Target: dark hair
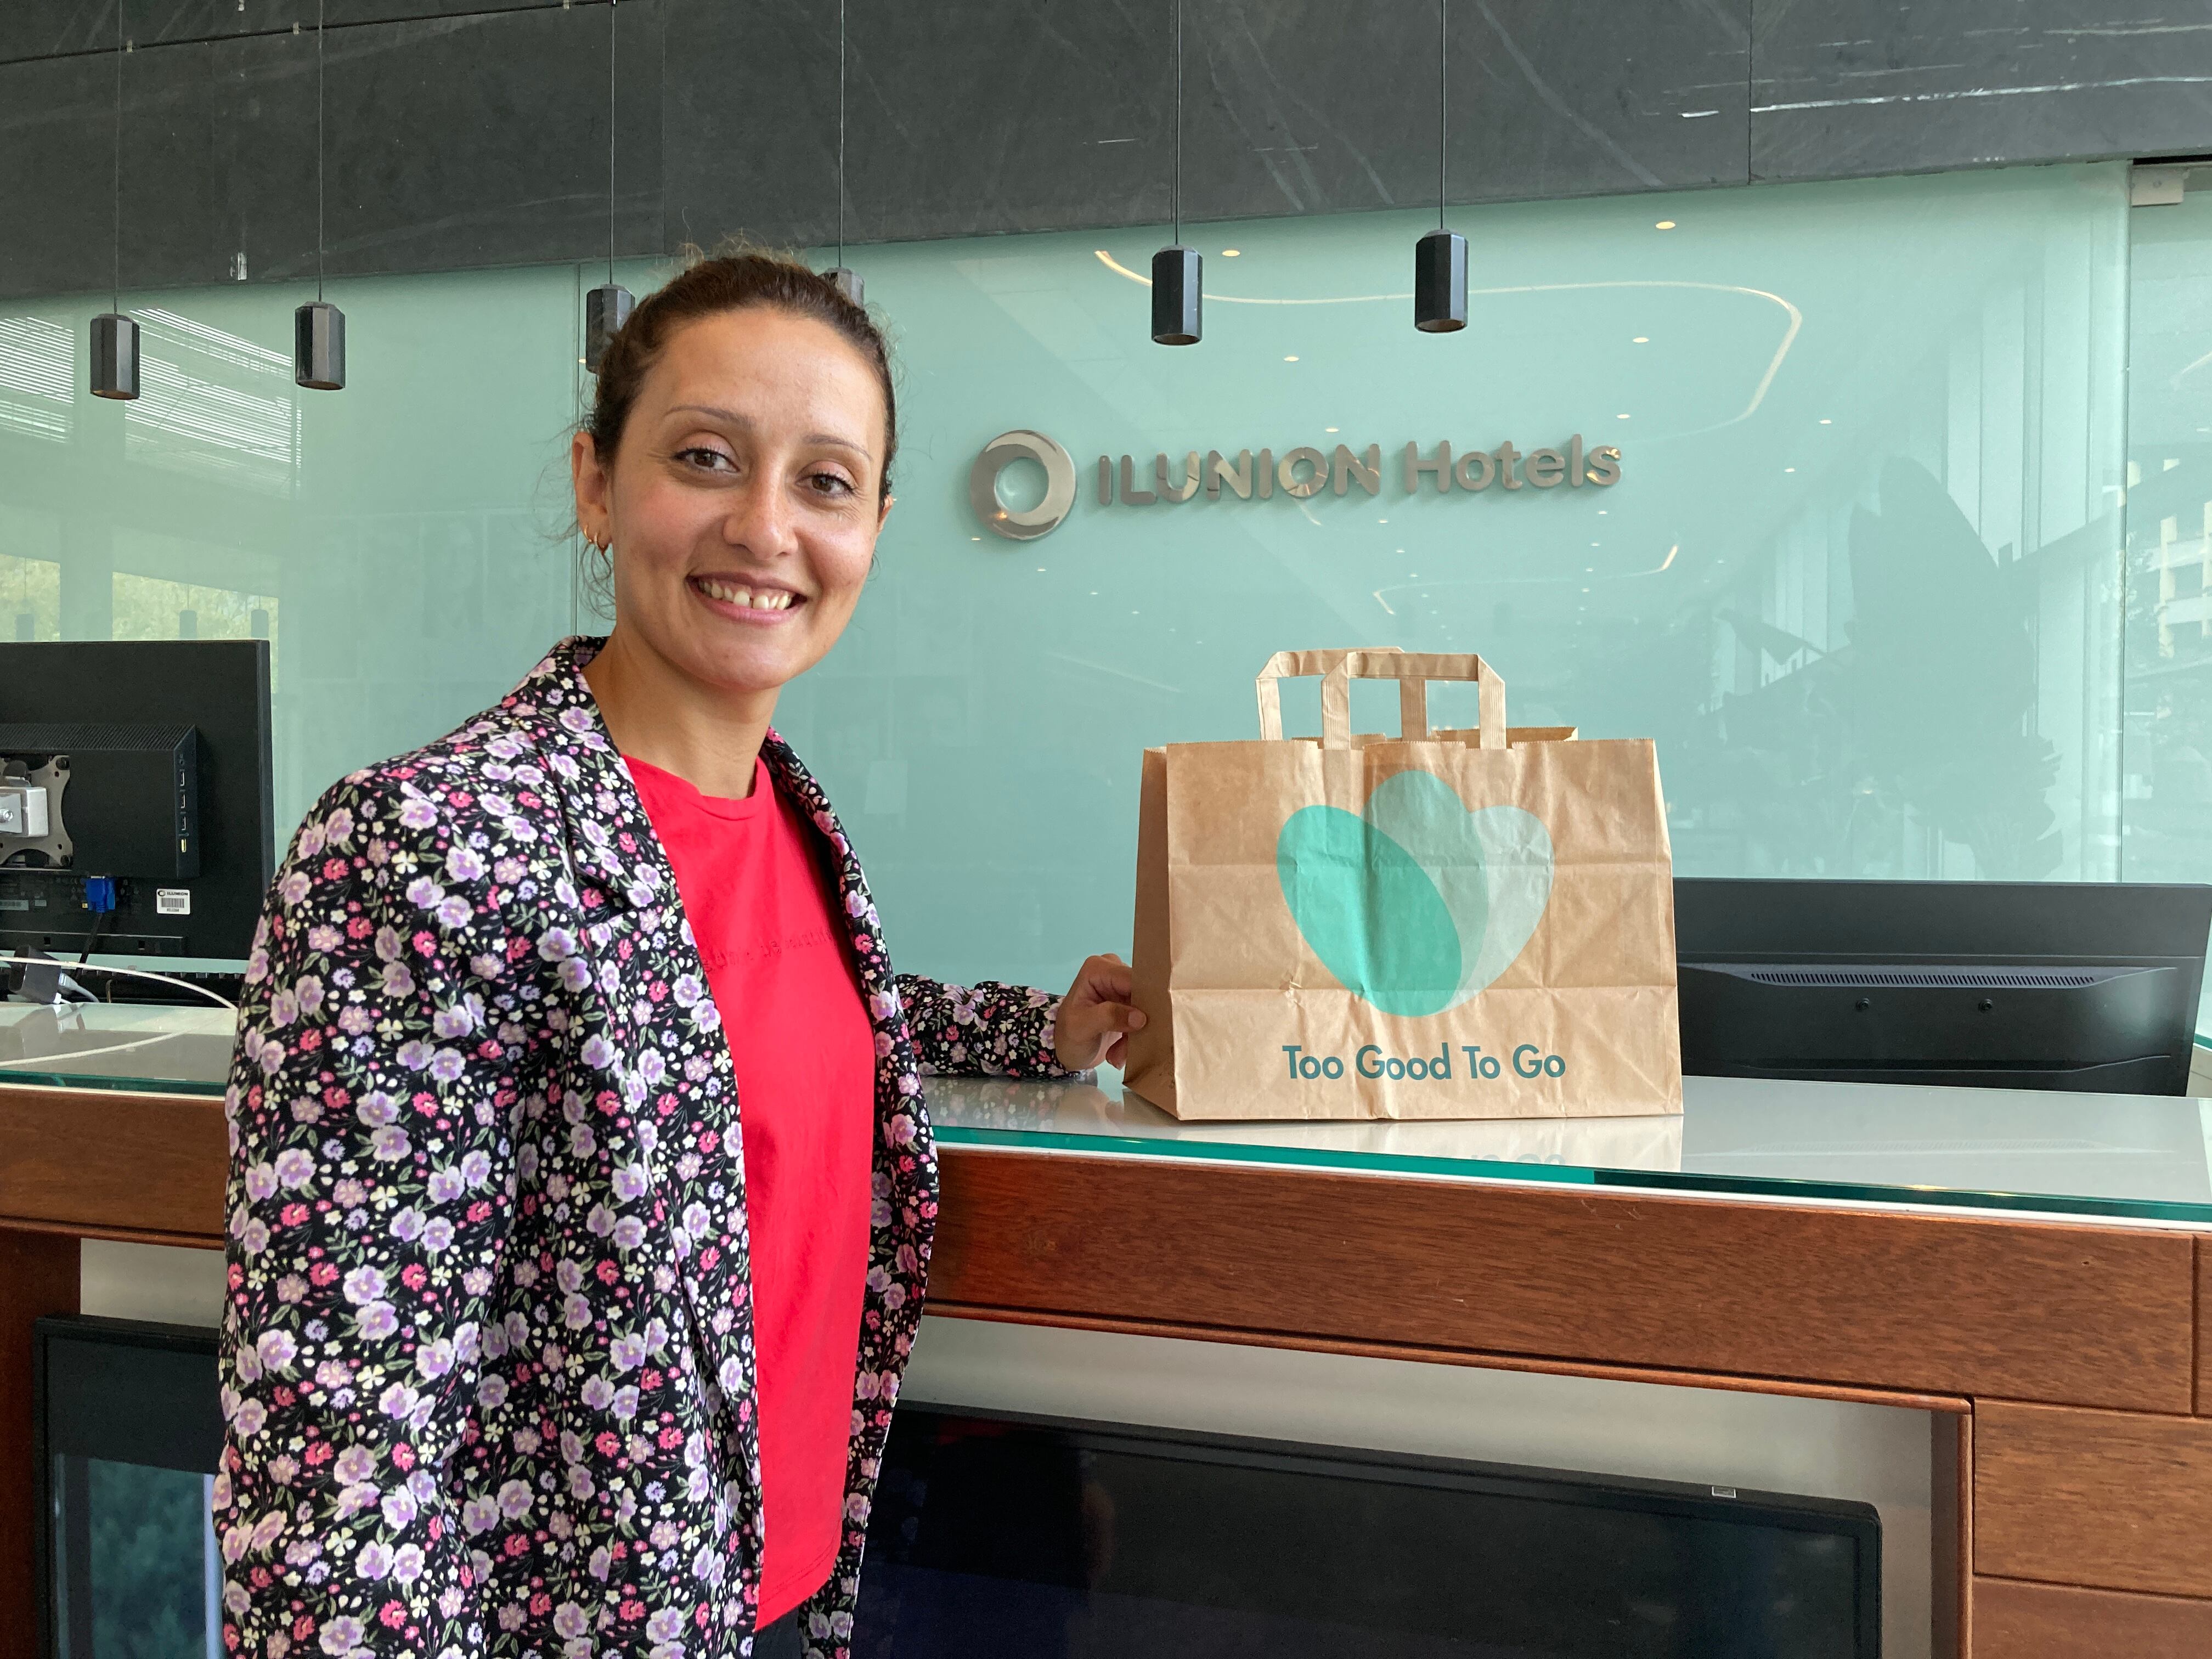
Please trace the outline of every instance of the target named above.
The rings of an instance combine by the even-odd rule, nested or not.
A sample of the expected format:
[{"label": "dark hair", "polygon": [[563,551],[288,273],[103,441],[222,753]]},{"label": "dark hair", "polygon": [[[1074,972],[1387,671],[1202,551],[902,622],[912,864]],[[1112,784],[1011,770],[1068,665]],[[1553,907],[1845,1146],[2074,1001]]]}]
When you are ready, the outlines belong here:
[{"label": "dark hair", "polygon": [[694,248],[687,268],[639,303],[608,346],[600,365],[592,405],[582,429],[590,435],[604,465],[612,460],[642,383],[673,334],[686,324],[709,316],[758,307],[772,307],[823,323],[839,333],[874,371],[882,393],[885,416],[884,451],[879,469],[878,500],[887,495],[896,442],[896,404],[889,346],[883,333],[863,307],[849,299],[834,283],[793,260],[752,250],[708,258]]}]

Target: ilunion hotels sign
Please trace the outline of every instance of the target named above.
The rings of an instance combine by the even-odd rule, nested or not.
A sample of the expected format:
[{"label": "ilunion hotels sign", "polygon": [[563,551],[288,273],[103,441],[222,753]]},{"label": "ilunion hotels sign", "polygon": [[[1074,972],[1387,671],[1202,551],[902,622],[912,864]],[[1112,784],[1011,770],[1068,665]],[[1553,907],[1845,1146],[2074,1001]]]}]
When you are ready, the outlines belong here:
[{"label": "ilunion hotels sign", "polygon": [[[1279,491],[1293,500],[1358,490],[1370,497],[1382,493],[1386,469],[1382,446],[1372,442],[1359,451],[1339,442],[1328,450],[1304,445],[1285,450],[1189,451],[1179,458],[1159,453],[1146,467],[1128,453],[1096,458],[1096,500],[1102,507],[1139,507],[1193,501],[1202,494],[1208,501],[1268,499]],[[1610,488],[1622,477],[1622,450],[1613,444],[1588,448],[1577,433],[1563,444],[1522,452],[1510,440],[1492,448],[1455,452],[1449,441],[1426,447],[1408,441],[1388,470],[1401,478],[1404,494],[1568,489]],[[1033,429],[1015,429],[990,440],[970,466],[969,498],[981,524],[1009,540],[1027,541],[1048,534],[1073,511],[1079,492],[1079,470],[1068,451],[1054,439]],[[1041,465],[1047,482],[1042,497],[1031,507],[1008,507],[999,489],[1006,468],[1024,459]]]}]

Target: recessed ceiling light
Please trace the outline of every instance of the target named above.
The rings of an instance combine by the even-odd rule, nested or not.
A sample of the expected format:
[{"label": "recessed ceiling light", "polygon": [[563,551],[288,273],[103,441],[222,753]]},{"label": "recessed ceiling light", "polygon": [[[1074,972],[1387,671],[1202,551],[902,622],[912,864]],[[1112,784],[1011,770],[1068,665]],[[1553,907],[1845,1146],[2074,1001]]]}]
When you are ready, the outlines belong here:
[{"label": "recessed ceiling light", "polygon": [[1241,250],[1235,248],[1226,248],[1222,251],[1222,257],[1230,258],[1241,257]]},{"label": "recessed ceiling light", "polygon": [[1784,468],[1785,473],[1794,473],[1796,469],[1794,466]]},{"label": "recessed ceiling light", "polygon": [[1676,222],[1670,220],[1657,221],[1655,228],[1660,230],[1670,230],[1676,228]]},{"label": "recessed ceiling light", "polygon": [[1620,420],[1627,420],[1631,418],[1630,413],[1620,413],[1616,417]]},{"label": "recessed ceiling light", "polygon": [[1649,337],[1633,337],[1632,343],[1649,343]]},{"label": "recessed ceiling light", "polygon": [[1832,424],[1832,420],[1824,416],[1819,423],[1824,425]]},{"label": "recessed ceiling light", "polygon": [[1299,357],[1296,355],[1286,355],[1283,361],[1294,363],[1299,361]]},{"label": "recessed ceiling light", "polygon": [[1340,428],[1332,426],[1325,428],[1325,433],[1333,434],[1339,433]]}]

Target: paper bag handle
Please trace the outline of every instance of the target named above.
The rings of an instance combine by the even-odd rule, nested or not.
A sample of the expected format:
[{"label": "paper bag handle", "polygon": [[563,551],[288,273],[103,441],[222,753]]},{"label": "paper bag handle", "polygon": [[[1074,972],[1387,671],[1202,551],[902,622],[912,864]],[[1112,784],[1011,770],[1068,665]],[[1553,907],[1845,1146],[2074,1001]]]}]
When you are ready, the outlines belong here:
[{"label": "paper bag handle", "polygon": [[1324,672],[1322,690],[1322,748],[1350,749],[1350,684],[1354,678],[1396,679],[1400,684],[1401,737],[1407,742],[1430,738],[1426,691],[1431,681],[1471,682],[1478,687],[1478,748],[1503,750],[1508,744],[1504,688],[1501,678],[1474,653],[1437,653],[1353,650],[1342,653]]},{"label": "paper bag handle", "polygon": [[[1302,651],[1283,651],[1273,653],[1256,678],[1260,734],[1262,740],[1275,741],[1282,738],[1279,681],[1285,678],[1320,678],[1328,674],[1354,652],[1352,647]],[[1416,705],[1408,700],[1420,695],[1401,682],[1401,708],[1402,720]],[[1395,653],[1397,647],[1377,647],[1371,654]]]},{"label": "paper bag handle", "polygon": [[1408,653],[1395,647],[1278,652],[1255,678],[1261,738],[1280,741],[1282,735],[1279,681],[1285,678],[1322,677],[1323,748],[1349,748],[1349,679],[1357,678],[1400,681],[1401,734],[1404,740],[1421,741],[1431,736],[1427,714],[1426,684],[1431,680],[1471,682],[1478,685],[1478,747],[1504,749],[1508,743],[1503,680],[1474,653]]}]

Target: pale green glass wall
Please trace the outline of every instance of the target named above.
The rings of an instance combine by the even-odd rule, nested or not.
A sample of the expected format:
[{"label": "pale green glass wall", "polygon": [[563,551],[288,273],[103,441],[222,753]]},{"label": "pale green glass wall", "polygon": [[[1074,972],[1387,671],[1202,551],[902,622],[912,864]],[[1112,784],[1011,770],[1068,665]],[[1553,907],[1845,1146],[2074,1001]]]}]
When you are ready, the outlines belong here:
[{"label": "pale green glass wall", "polygon": [[2130,880],[2212,880],[2212,193],[2191,193],[2180,204],[2137,209],[2132,214],[2129,458],[2126,505],[2129,578],[2124,873]]},{"label": "pale green glass wall", "polygon": [[[1351,643],[1482,652],[1506,678],[1513,720],[1656,738],[1684,872],[2114,878],[2121,869],[2129,233],[2124,170],[2087,167],[1464,210],[1476,293],[1464,333],[1423,337],[1409,323],[1413,214],[1206,227],[1206,339],[1186,350],[1152,345],[1141,274],[1165,233],[1049,235],[872,248],[854,254],[901,350],[903,443],[878,573],[842,645],[786,696],[781,723],[823,777],[869,863],[902,963],[944,975],[1060,981],[1085,951],[1127,947],[1139,751],[1149,744],[1252,734],[1251,675],[1275,648]],[[148,325],[148,397],[124,408],[82,394],[84,320],[105,298],[19,308],[0,324],[0,611],[43,638],[266,627],[278,643],[280,813],[295,817],[332,775],[434,735],[495,697],[580,611],[565,525],[563,439],[582,386],[574,356],[583,273],[566,268],[333,285],[350,322],[351,386],[341,395],[295,392],[285,371],[292,295],[261,289],[128,296]],[[1095,458],[1129,453],[1146,488],[1158,454],[1335,446],[1382,450],[1378,491],[1100,506]],[[1024,426],[1052,434],[1077,457],[1081,492],[1066,523],[1027,544],[988,533],[968,506],[969,464],[988,438]],[[1406,494],[1403,447],[1535,450],[1577,434],[1624,451],[1617,486]],[[1035,498],[1018,468],[1005,482],[1010,507]],[[1379,692],[1360,723],[1388,723]]]}]

